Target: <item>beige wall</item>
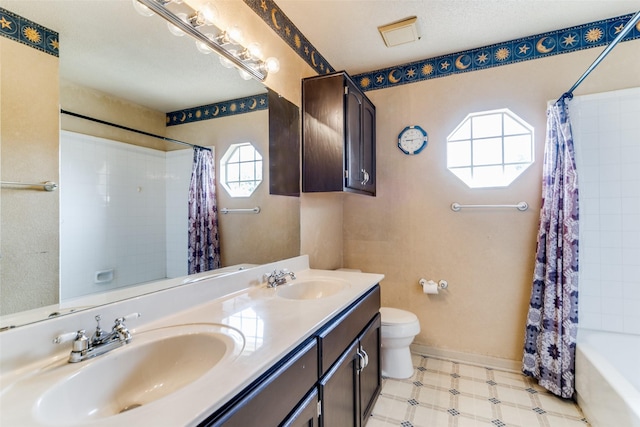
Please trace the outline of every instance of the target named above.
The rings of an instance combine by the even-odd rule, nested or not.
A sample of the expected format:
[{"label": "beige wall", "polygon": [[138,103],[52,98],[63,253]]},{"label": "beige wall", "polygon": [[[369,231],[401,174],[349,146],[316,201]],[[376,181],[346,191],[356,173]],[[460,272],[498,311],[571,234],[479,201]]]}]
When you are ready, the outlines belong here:
[{"label": "beige wall", "polygon": [[[386,89],[366,93],[377,107],[377,198],[344,194],[344,266],[385,274],[382,289],[382,304],[411,310],[418,315],[422,329],[415,343],[447,350],[479,354],[513,360],[521,360],[524,329],[533,272],[540,201],[541,173],[546,124],[546,102],[557,98],[572,85],[599,53],[595,48],[583,51]],[[502,189],[470,189],[446,169],[446,137],[468,113],[507,107],[535,127],[536,161],[510,187]],[[620,44],[577,90],[576,95],[640,86],[640,40]],[[419,124],[429,133],[429,146],[417,156],[405,156],[396,146],[398,134],[406,125]],[[514,203],[528,201],[530,209],[523,213],[516,210],[464,210],[455,214],[450,208],[451,203],[475,204]],[[436,295],[423,295],[417,281],[421,278],[449,280],[449,290]],[[308,214],[303,208],[303,224]]]},{"label": "beige wall", "polygon": [[[58,144],[59,123],[58,106],[59,99],[58,82],[59,59],[55,57],[6,38],[0,37],[0,60],[1,66],[0,85],[2,94],[0,108],[1,136],[1,181],[33,182],[59,181]],[[58,302],[58,266],[59,192],[48,192],[37,189],[20,189],[3,186],[1,192],[1,211],[0,314],[7,314]]]},{"label": "beige wall", "polygon": [[[76,85],[66,81],[60,81],[60,108],[67,111],[157,135],[164,136],[166,127],[166,116],[164,112],[156,111],[93,89]],[[182,147],[181,146],[150,137],[68,115],[63,113],[60,117],[62,129],[83,134],[109,139],[160,150],[170,150]]]},{"label": "beige wall", "polygon": [[[216,185],[218,209],[227,208],[252,208],[258,206],[261,210],[259,214],[248,214],[240,213],[219,215],[219,226],[222,262],[223,266],[245,263],[261,264],[300,255],[300,203],[298,197],[277,196],[269,194],[269,130],[268,109],[255,112],[180,125],[167,128],[167,136],[203,146],[216,146]],[[233,143],[252,142],[263,158],[263,181],[249,198],[232,198],[220,184],[220,159]]]}]

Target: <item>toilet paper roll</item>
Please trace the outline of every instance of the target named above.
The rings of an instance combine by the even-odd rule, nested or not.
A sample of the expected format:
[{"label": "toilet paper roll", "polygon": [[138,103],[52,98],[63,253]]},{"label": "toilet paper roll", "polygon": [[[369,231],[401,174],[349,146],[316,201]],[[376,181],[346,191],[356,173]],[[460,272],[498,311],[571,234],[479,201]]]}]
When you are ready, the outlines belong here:
[{"label": "toilet paper roll", "polygon": [[420,279],[419,284],[422,286],[424,295],[425,294],[438,294],[439,290],[439,286],[438,285],[435,281],[431,280],[428,281],[424,279]]}]

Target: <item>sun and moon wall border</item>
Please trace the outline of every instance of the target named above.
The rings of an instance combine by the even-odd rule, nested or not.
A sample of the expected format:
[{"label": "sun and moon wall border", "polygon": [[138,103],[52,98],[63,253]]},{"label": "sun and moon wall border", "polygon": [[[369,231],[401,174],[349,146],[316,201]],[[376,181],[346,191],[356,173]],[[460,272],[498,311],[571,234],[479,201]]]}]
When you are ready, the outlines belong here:
[{"label": "sun and moon wall border", "polygon": [[59,40],[58,33],[0,7],[0,35],[31,47],[56,57],[59,57]]},{"label": "sun and moon wall border", "polygon": [[[474,71],[606,45],[612,41],[631,18],[630,14],[496,44],[355,75],[354,79],[364,91],[380,89],[467,72]],[[272,0],[243,0],[246,4],[304,60],[319,74],[331,73],[335,70]],[[0,35],[14,40],[54,56],[59,57],[58,33],[0,7]],[[267,94],[251,96],[167,113],[167,125],[169,126],[257,111],[268,108]],[[640,38],[640,23],[622,40],[627,41]]]},{"label": "sun and moon wall border", "polygon": [[258,95],[235,99],[202,106],[185,109],[167,113],[166,117],[167,119],[166,125],[171,126],[213,119],[268,109],[268,94],[258,94]]},{"label": "sun and moon wall border", "polygon": [[[614,39],[633,15],[631,14],[604,20],[509,41],[475,49],[441,56],[360,74],[352,77],[364,91],[386,88],[441,77],[516,63],[606,45]],[[627,41],[640,38],[640,23],[622,40]]]}]

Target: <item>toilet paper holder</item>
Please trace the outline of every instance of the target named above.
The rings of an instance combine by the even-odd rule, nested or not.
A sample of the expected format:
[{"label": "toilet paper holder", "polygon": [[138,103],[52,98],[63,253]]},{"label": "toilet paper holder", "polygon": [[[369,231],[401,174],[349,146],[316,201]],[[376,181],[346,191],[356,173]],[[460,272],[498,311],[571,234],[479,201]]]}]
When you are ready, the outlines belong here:
[{"label": "toilet paper holder", "polygon": [[[448,288],[448,282],[445,280],[440,280],[437,282],[439,290],[440,289],[444,289],[443,290]],[[419,285],[422,286],[423,286],[428,282],[426,279],[422,278],[419,281]]]}]

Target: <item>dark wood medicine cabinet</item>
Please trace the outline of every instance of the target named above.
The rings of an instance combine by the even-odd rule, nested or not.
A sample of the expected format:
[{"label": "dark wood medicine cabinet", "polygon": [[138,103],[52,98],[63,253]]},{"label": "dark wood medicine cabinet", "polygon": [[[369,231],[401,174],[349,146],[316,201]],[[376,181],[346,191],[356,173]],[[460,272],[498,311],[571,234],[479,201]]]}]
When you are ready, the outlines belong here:
[{"label": "dark wood medicine cabinet", "polygon": [[342,191],[375,196],[376,192],[376,132],[376,108],[345,71],[302,79],[302,192],[331,192]]}]

